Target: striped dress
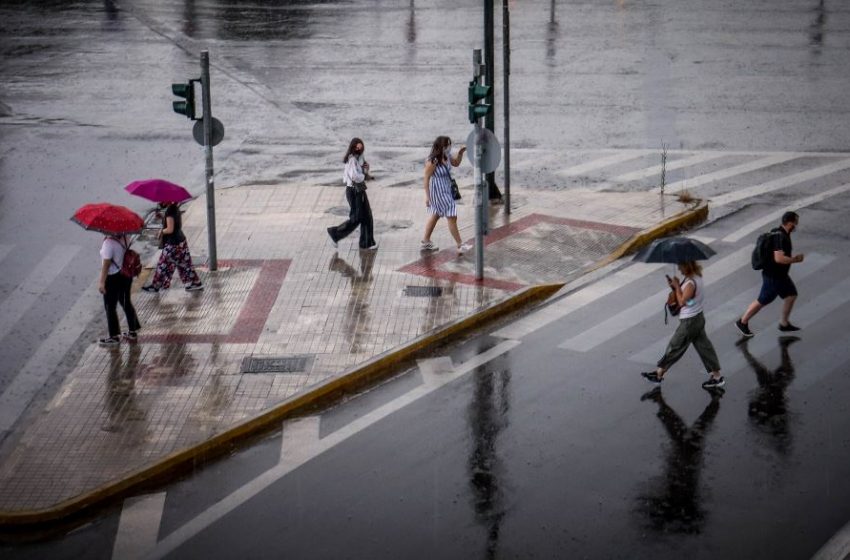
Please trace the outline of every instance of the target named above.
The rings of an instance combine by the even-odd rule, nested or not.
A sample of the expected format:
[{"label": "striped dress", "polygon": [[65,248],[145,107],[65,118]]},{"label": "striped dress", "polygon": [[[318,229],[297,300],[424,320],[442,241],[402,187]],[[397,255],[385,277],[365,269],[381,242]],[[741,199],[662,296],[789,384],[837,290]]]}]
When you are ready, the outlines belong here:
[{"label": "striped dress", "polygon": [[429,181],[429,192],[431,204],[428,210],[430,214],[434,214],[443,217],[452,217],[456,216],[456,204],[451,192],[451,162],[447,161],[443,163],[438,163]]}]

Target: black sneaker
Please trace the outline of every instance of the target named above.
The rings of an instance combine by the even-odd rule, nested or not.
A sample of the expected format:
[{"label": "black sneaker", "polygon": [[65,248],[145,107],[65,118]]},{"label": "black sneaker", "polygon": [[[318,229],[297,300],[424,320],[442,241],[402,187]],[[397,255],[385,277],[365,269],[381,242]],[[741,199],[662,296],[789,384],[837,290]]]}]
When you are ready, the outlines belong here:
[{"label": "black sneaker", "polygon": [[755,336],[749,328],[747,324],[743,323],[739,318],[735,323],[735,325],[741,334],[746,337],[750,337]]},{"label": "black sneaker", "polygon": [[130,342],[136,342],[138,339],[138,335],[136,331],[129,331],[122,334],[122,338]]},{"label": "black sneaker", "polygon": [[721,388],[725,385],[725,380],[723,376],[721,376],[718,378],[710,377],[708,380],[702,383],[702,388],[709,390]]},{"label": "black sneaker", "polygon": [[111,337],[103,338],[98,341],[99,345],[105,347],[112,347],[120,345],[120,337],[115,336]]},{"label": "black sneaker", "polygon": [[641,376],[651,383],[660,384],[663,380],[663,378],[658,376],[654,370],[653,372],[641,372]]},{"label": "black sneaker", "polygon": [[799,331],[802,329],[790,323],[786,324],[788,325],[780,325],[779,324],[778,329],[783,332],[794,332]]},{"label": "black sneaker", "polygon": [[185,287],[185,290],[190,292],[195,291],[199,291],[204,289],[204,287],[202,283],[196,283]]},{"label": "black sneaker", "polygon": [[150,285],[147,286],[143,286],[141,289],[146,292],[151,293],[158,293],[160,289]]},{"label": "black sneaker", "polygon": [[334,239],[333,234],[331,230],[331,228],[327,228],[327,230],[329,237],[329,241],[330,245],[334,248],[338,248],[338,243],[336,239]]}]

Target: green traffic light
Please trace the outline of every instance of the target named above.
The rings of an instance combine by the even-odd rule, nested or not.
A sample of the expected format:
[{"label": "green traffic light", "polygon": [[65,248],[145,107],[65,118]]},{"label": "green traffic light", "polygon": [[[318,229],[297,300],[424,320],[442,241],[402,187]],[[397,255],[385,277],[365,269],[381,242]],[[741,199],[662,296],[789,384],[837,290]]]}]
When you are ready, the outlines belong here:
[{"label": "green traffic light", "polygon": [[470,123],[474,123],[480,118],[486,117],[490,113],[492,106],[489,104],[477,104],[473,105],[468,105],[468,117]]},{"label": "green traffic light", "polygon": [[492,88],[491,86],[482,85],[478,84],[474,81],[469,83],[468,94],[468,100],[470,104],[475,104],[479,100],[484,99],[488,97]]},{"label": "green traffic light", "polygon": [[171,87],[174,95],[185,98],[185,101],[173,101],[173,108],[174,112],[184,115],[190,119],[195,120],[195,114],[194,91],[193,82],[196,80],[190,80],[189,83],[174,83]]}]

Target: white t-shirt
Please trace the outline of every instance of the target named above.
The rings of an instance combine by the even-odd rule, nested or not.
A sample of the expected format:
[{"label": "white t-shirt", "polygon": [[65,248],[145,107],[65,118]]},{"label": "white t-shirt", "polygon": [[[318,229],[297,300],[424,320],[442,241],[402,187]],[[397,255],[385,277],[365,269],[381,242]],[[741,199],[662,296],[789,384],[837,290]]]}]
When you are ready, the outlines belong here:
[{"label": "white t-shirt", "polygon": [[696,291],[694,297],[686,301],[684,306],[680,310],[679,318],[684,319],[693,317],[703,312],[703,280],[701,276],[687,277],[682,284],[682,288],[689,283],[693,283]]},{"label": "white t-shirt", "polygon": [[124,246],[117,240],[110,237],[106,237],[103,242],[102,246],[100,250],[100,255],[102,259],[111,261],[111,263],[108,271],[108,275],[112,275],[120,272],[120,265],[123,261],[125,250]]},{"label": "white t-shirt", "polygon": [[353,155],[349,157],[344,169],[343,178],[344,184],[349,187],[354,183],[359,183],[365,181],[365,174],[362,169],[362,164],[361,160],[362,156],[358,157]]}]

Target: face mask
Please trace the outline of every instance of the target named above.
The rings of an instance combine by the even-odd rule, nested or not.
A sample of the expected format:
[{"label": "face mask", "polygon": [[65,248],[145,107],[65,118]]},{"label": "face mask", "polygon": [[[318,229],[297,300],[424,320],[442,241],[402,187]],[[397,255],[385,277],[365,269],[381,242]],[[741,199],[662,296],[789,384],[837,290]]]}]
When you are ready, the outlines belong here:
[{"label": "face mask", "polygon": [[452,147],[450,146],[444,149],[444,154],[446,158],[451,157],[452,151]]}]

